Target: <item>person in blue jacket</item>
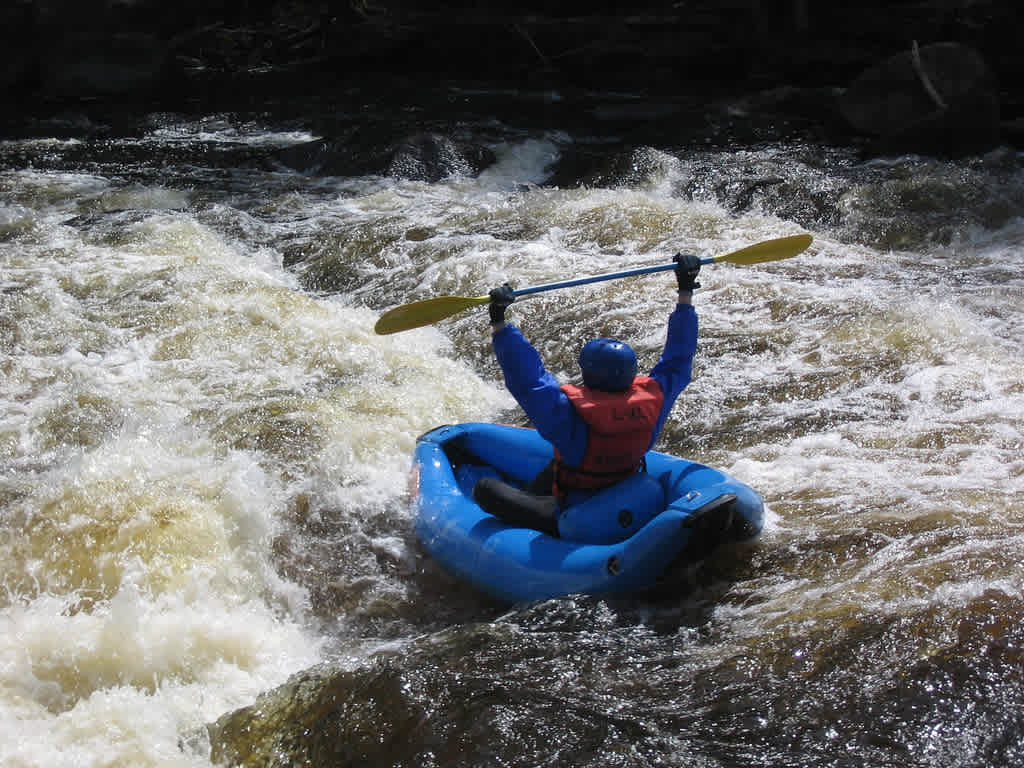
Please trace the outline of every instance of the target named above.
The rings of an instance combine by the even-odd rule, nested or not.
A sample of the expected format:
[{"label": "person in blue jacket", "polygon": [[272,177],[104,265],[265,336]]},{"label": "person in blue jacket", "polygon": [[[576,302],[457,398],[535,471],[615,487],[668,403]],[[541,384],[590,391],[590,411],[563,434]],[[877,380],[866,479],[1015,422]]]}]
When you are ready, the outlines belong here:
[{"label": "person in blue jacket", "polygon": [[505,322],[505,311],[516,299],[508,283],[491,291],[489,308],[493,348],[508,388],[540,435],[552,444],[555,458],[524,491],[492,477],[479,480],[473,490],[474,499],[484,510],[511,523],[558,536],[557,522],[559,510],[643,469],[643,454],[653,446],[679,394],[690,382],[699,326],[692,300],[701,264],[697,256],[677,254],[675,271],[678,293],[675,307],[669,317],[666,342],[659,360],[648,376],[637,376],[637,358],[630,346],[616,339],[602,338],[587,342],[579,357],[583,386],[561,385],[545,368],[538,353],[516,326]]}]

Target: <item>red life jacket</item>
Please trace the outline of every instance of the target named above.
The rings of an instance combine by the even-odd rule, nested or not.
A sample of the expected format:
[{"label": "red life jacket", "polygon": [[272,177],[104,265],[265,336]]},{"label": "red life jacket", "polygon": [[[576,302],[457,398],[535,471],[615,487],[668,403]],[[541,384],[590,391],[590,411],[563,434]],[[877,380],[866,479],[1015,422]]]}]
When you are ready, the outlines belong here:
[{"label": "red life jacket", "polygon": [[569,490],[596,490],[610,486],[635,473],[642,466],[644,455],[650,446],[664,399],[660,385],[649,377],[637,376],[629,389],[621,392],[606,392],[586,387],[566,385],[562,388],[581,417],[588,425],[588,440],[584,457],[579,466],[568,466],[556,448],[553,493],[556,497],[564,497]]}]

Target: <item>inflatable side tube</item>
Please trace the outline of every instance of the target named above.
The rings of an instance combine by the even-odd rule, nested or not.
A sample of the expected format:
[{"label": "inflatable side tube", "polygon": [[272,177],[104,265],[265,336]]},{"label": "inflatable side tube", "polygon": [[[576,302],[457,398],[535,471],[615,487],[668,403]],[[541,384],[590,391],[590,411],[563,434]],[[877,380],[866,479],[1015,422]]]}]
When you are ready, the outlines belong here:
[{"label": "inflatable side tube", "polygon": [[625,540],[641,529],[656,515],[663,511],[666,505],[665,493],[661,483],[655,478],[645,473],[638,473],[604,490],[581,502],[567,507],[558,518],[558,532],[562,539],[584,543],[599,544],[611,544]]}]

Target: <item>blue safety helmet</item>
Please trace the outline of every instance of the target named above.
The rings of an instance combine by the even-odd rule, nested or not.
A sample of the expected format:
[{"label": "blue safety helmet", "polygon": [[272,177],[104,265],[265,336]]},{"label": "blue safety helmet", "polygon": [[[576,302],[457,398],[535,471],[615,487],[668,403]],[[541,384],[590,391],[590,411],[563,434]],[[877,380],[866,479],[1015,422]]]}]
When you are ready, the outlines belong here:
[{"label": "blue safety helmet", "polygon": [[600,338],[588,342],[583,348],[579,357],[579,363],[583,376],[584,383],[587,387],[604,391],[622,391],[630,387],[637,372],[637,358],[632,348],[623,342],[609,338]]}]

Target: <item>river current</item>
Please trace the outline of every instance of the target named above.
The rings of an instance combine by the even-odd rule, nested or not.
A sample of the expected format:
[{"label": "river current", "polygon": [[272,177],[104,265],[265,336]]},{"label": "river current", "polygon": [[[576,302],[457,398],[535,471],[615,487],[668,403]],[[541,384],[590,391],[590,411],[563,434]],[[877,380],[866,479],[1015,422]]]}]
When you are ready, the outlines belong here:
[{"label": "river current", "polygon": [[[630,168],[597,184],[555,187],[545,183],[562,154],[594,138],[560,129],[525,131],[482,119],[478,132],[498,161],[476,177],[454,174],[434,184],[380,176],[321,177],[247,159],[316,138],[303,128],[237,115],[154,114],[138,136],[96,139],[34,138],[0,142],[0,766],[414,765],[419,766],[1024,766],[1024,158],[1009,148],[954,162],[910,156],[868,160],[846,149],[781,142],[701,149],[645,148]],[[681,397],[657,447],[722,468],[762,493],[770,513],[759,541],[705,562],[678,594],[616,600],[575,596],[528,606],[501,606],[457,583],[426,557],[414,539],[406,477],[416,436],[439,424],[473,420],[523,422],[490,354],[485,310],[471,310],[433,326],[382,338],[372,326],[386,308],[435,295],[479,295],[506,280],[519,287],[667,262],[679,250],[710,256],[806,230],[815,242],[798,258],[751,267],[705,266],[695,300],[702,329],[693,382]],[[538,294],[508,310],[559,378],[571,380],[580,344],[598,334],[633,342],[644,368],[655,363],[674,296],[671,273]],[[315,715],[327,687],[338,717]]]}]

